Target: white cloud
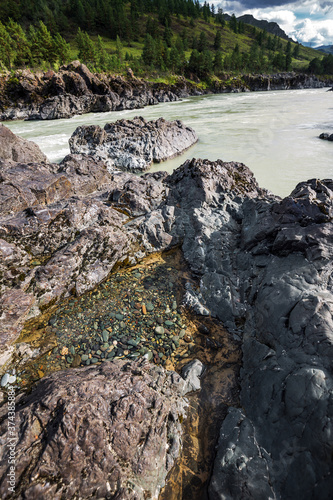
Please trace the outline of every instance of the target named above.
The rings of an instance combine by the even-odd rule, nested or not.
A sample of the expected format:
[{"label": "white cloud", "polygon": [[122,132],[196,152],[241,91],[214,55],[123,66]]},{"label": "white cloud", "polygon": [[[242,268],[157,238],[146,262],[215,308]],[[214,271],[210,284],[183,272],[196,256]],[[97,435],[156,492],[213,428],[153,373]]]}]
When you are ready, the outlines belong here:
[{"label": "white cloud", "polygon": [[302,43],[310,43],[314,46],[325,45],[333,44],[333,21],[328,19],[321,21],[313,21],[308,18],[295,25],[294,31],[292,34]]},{"label": "white cloud", "polygon": [[[299,0],[287,2],[280,1],[284,5],[276,6],[268,6],[269,2],[264,7],[250,8],[246,8],[246,5],[253,5],[254,2],[247,0],[212,0],[221,5],[224,11],[230,14],[234,13],[238,16],[244,14],[251,14],[257,19],[261,19],[276,22],[290,37],[303,43],[310,43],[314,46],[323,45],[333,45],[333,3],[329,0]],[[259,0],[258,5],[263,4],[263,0]]]}]

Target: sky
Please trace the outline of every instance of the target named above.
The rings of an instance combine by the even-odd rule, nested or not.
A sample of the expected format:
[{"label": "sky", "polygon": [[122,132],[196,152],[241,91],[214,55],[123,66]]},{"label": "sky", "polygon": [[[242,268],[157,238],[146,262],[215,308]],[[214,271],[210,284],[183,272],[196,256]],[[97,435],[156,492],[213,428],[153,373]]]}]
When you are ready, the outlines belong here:
[{"label": "sky", "polygon": [[292,38],[303,44],[315,47],[323,45],[333,45],[333,0],[298,0],[294,1],[286,0],[213,0],[208,3],[213,3],[217,6],[221,6],[224,12],[230,14],[235,13],[236,17],[245,14],[251,14],[257,19],[277,22],[284,31]]}]

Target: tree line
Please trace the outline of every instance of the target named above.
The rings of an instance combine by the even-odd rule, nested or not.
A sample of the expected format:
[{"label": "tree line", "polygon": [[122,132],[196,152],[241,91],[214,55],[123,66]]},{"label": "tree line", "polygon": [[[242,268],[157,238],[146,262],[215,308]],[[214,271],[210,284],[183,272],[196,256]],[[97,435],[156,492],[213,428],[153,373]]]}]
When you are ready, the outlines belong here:
[{"label": "tree line", "polygon": [[[93,71],[124,71],[129,64],[137,75],[159,71],[185,75],[191,77],[208,78],[213,75],[221,76],[225,71],[252,72],[289,71],[292,67],[292,58],[299,58],[300,46],[282,43],[280,38],[238,21],[234,15],[226,22],[221,8],[207,2],[201,4],[197,0],[0,0],[0,67],[10,69],[21,67],[56,67],[77,57]],[[235,35],[234,47],[223,47],[222,35],[226,25],[237,35],[245,34],[252,39],[250,50],[242,50]],[[319,74],[333,74],[331,59],[325,57],[312,60],[307,70]],[[136,40],[143,44],[141,57],[134,57],[123,46],[131,47]],[[174,30],[175,20],[180,16],[188,21],[183,29]],[[198,17],[211,24],[208,37],[207,30],[199,31]],[[107,49],[102,36],[115,40],[112,50]],[[70,34],[71,45],[64,38],[64,30]],[[10,12],[14,18],[8,17]]]}]

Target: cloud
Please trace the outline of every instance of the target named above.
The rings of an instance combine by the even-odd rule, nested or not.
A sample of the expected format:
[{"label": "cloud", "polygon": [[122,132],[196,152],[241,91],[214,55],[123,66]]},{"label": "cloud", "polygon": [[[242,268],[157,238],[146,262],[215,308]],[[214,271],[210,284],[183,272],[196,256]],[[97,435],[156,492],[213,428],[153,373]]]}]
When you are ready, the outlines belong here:
[{"label": "cloud", "polygon": [[313,21],[307,18],[301,22],[296,25],[293,33],[291,34],[295,37],[302,43],[309,43],[315,47],[321,45],[333,44],[333,24],[332,20]]},{"label": "cloud", "polygon": [[324,0],[298,0],[294,1],[286,0],[213,0],[213,2],[220,5],[226,13],[234,13],[238,16],[244,14],[251,14],[257,19],[261,19],[269,21],[277,22],[280,26],[290,37],[303,43],[310,43],[314,46],[321,45],[333,45],[333,5],[332,1]]}]

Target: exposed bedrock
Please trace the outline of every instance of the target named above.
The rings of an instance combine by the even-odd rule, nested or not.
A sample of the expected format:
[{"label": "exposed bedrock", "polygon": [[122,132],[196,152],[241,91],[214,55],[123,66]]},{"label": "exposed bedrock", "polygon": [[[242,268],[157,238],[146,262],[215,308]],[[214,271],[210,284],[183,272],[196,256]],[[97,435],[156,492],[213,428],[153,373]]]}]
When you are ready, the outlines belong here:
[{"label": "exposed bedrock", "polygon": [[20,119],[32,120],[36,119],[47,120],[52,119],[69,118],[75,115],[93,112],[107,112],[128,109],[138,109],[148,105],[154,105],[159,103],[176,101],[184,97],[199,95],[206,93],[211,93],[294,89],[305,88],[319,88],[332,85],[332,81],[323,81],[312,75],[291,72],[272,75],[242,75],[236,78],[226,74],[223,80],[214,80],[211,87],[203,91],[200,86],[180,76],[174,84],[154,83],[136,78],[130,68],[126,77],[109,74],[94,74],[83,64],[78,61],[74,61],[69,64],[60,68],[58,72],[50,71],[33,73],[26,69],[17,71],[14,75],[9,73],[0,77],[0,121]]},{"label": "exposed bedrock", "polygon": [[160,162],[178,155],[197,142],[198,138],[194,130],[182,124],[179,120],[173,121],[168,121],[161,118],[157,120],[147,121],[141,117],[136,117],[131,120],[122,119],[115,122],[106,124],[103,129],[97,125],[81,126],[76,129],[69,140],[70,152],[91,155],[104,161],[110,169],[117,169],[134,172],[141,172],[147,170],[151,164]]},{"label": "exposed bedrock", "polygon": [[[209,494],[212,499],[274,498],[279,499],[330,499],[332,490],[333,400],[332,386],[333,300],[332,288],[333,254],[332,236],[333,180],[311,180],[299,184],[289,196],[282,200],[259,187],[250,170],[242,164],[203,160],[188,160],[171,175],[164,173],[146,174],[140,177],[124,172],[110,173],[103,161],[72,154],[58,166],[44,164],[45,174],[38,184],[31,165],[9,162],[1,163],[2,185],[14,181],[16,164],[17,172],[15,188],[20,194],[21,204],[3,202],[0,223],[2,352],[9,348],[19,333],[23,320],[71,293],[80,294],[92,288],[107,276],[117,262],[135,262],[148,253],[181,244],[187,261],[200,280],[200,291],[188,289],[188,300],[197,312],[215,316],[243,341],[243,366],[241,374],[241,409],[232,409],[222,427]],[[3,188],[2,199],[8,196]]]},{"label": "exposed bedrock", "polygon": [[161,83],[151,83],[134,77],[133,73],[129,71],[127,78],[118,75],[94,74],[83,64],[78,61],[74,61],[66,66],[61,67],[58,73],[52,71],[32,73],[28,70],[18,71],[14,76],[4,75],[0,80],[0,121],[16,119],[40,119],[44,120],[66,118],[79,114],[94,112],[106,112],[127,109],[137,109],[149,105],[179,100],[182,96],[195,95],[199,93],[193,85],[180,78],[174,86]]},{"label": "exposed bedrock", "polygon": [[[26,499],[101,498],[105,499],[142,500],[149,498],[157,499],[167,475],[179,454],[182,444],[181,420],[185,417],[187,404],[183,397],[186,393],[200,388],[200,383],[194,388],[191,380],[202,373],[203,365],[198,361],[189,366],[185,378],[143,360],[135,362],[119,360],[104,363],[100,366],[56,372],[42,380],[30,395],[24,396],[16,407],[16,477],[15,498]],[[8,448],[2,445],[0,468],[0,493],[2,499],[11,498],[8,456]],[[7,417],[7,404],[0,409],[0,432],[3,443],[12,443]]]}]

